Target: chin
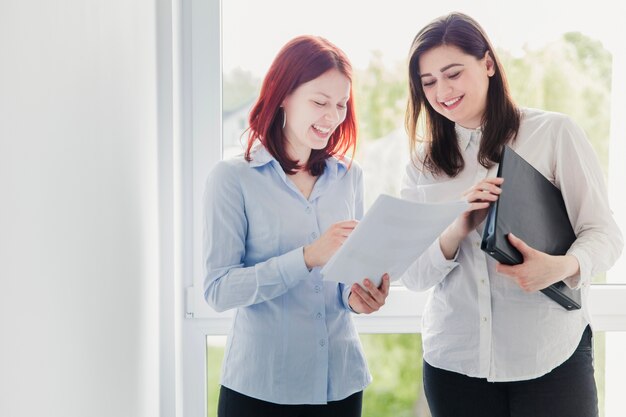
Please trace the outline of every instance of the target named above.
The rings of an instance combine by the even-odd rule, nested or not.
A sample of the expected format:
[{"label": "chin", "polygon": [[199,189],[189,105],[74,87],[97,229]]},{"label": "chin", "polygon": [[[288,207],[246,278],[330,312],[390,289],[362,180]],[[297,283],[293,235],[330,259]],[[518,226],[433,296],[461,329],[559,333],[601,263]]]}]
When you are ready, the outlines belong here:
[{"label": "chin", "polygon": [[310,142],[310,148],[313,150],[320,150],[325,149],[328,145],[329,140],[327,139],[323,141],[319,140],[315,140]]}]

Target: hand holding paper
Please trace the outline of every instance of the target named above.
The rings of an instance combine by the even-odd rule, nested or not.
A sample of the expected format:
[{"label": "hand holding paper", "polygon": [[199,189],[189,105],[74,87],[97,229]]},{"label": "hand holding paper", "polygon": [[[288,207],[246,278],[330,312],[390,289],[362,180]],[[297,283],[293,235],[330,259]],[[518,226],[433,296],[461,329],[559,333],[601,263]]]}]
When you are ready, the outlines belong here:
[{"label": "hand holding paper", "polygon": [[342,282],[347,284],[360,283],[366,278],[370,279],[377,288],[380,284],[382,275],[387,272],[392,280],[399,278],[404,272],[437,238],[447,226],[470,206],[464,201],[434,204],[412,202],[383,194],[379,196],[358,225],[339,249],[321,270],[324,280]]},{"label": "hand holding paper", "polygon": [[324,265],[343,243],[359,222],[352,220],[347,221],[339,222],[334,224],[323,233],[321,237],[309,245],[304,247],[304,260],[307,268],[311,268]]},{"label": "hand holding paper", "polygon": [[[379,310],[385,303],[385,301],[389,293],[390,280],[388,275],[384,274],[382,278],[383,281],[379,287],[375,287],[371,280],[365,279],[362,284],[352,284],[351,291],[349,298],[349,304],[353,311],[363,314],[368,314]],[[363,284],[365,288],[362,287]]]}]

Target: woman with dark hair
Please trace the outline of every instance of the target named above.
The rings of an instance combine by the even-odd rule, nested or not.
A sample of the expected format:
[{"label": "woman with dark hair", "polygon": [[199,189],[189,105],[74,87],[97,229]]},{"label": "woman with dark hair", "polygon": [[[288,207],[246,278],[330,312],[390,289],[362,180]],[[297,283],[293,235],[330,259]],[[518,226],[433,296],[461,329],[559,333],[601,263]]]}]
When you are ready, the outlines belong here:
[{"label": "woman with dark hair", "polygon": [[361,416],[362,390],[372,381],[352,318],[351,313],[372,313],[383,305],[388,294],[389,278],[386,273],[378,289],[368,278],[352,287],[322,280],[320,269],[344,242],[364,213],[362,171],[344,155],[355,149],[357,129],[352,88],[352,70],[348,59],[340,49],[325,39],[311,36],[302,36],[292,40],[281,49],[264,79],[259,97],[250,114],[248,144],[244,156],[218,163],[208,178],[205,192],[204,259],[206,270],[204,288],[206,301],[217,311],[236,309],[225,352],[218,409],[218,417],[278,416]]},{"label": "woman with dark hair", "polygon": [[[510,95],[505,75],[494,49],[480,25],[466,14],[452,13],[432,22],[419,31],[412,44],[409,59],[409,81],[410,95],[406,118],[412,153],[402,188],[402,196],[425,202],[436,202],[466,199],[471,205],[408,270],[401,279],[408,288],[419,291],[433,288],[423,316],[424,388],[433,417],[493,416],[544,417],[597,416],[597,396],[592,357],[592,335],[586,297],[592,276],[607,270],[618,258],[623,246],[621,235],[610,210],[603,175],[596,157],[583,131],[565,115],[516,106]],[[522,264],[510,266],[497,263],[479,248],[488,205],[497,200],[503,180],[496,177],[498,161],[505,145],[509,145],[561,190],[577,238],[565,256],[554,256],[535,250],[513,235],[508,240],[525,257]],[[583,308],[569,312],[538,291],[560,281],[583,292]]]}]

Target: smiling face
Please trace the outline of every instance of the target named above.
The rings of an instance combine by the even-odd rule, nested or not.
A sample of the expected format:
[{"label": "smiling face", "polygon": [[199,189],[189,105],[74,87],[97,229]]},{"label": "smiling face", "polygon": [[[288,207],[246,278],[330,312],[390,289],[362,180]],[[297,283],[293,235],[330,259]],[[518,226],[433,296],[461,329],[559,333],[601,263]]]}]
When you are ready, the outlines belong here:
[{"label": "smiling face", "polygon": [[428,50],[419,57],[419,68],[421,84],[426,98],[435,111],[452,121],[464,127],[472,129],[479,128],[487,105],[487,93],[489,85],[489,78],[495,74],[495,65],[488,52],[482,59],[477,59],[473,56],[465,53],[460,49],[454,46],[441,45]]},{"label": "smiling face", "polygon": [[331,69],[318,77],[297,87],[283,102],[283,109],[286,113],[287,119],[284,130],[288,152],[291,157],[303,164],[308,160],[311,150],[316,149],[323,149],[327,146],[329,138],[346,117],[347,103],[350,96],[350,80],[337,69]]}]

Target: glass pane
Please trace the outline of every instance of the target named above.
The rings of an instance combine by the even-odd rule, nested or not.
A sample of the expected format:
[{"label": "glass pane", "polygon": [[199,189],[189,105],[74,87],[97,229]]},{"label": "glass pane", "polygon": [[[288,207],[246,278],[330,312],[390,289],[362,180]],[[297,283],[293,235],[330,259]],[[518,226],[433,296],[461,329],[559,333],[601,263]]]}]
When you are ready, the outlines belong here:
[{"label": "glass pane", "polygon": [[220,385],[221,367],[223,360],[225,344],[226,344],[226,336],[207,336],[206,341],[206,347],[207,379],[206,383],[207,389],[207,417],[213,417],[217,415],[217,407],[219,396]]},{"label": "glass pane", "polygon": [[594,334],[594,357],[595,377],[598,390],[599,410],[600,417],[619,417],[623,415],[626,408],[626,399],[623,394],[623,380],[626,369],[626,356],[623,354],[626,349],[626,333],[622,332],[600,332],[596,331]]},{"label": "glass pane", "polygon": [[[366,205],[370,205],[380,192],[398,196],[400,183],[408,157],[408,146],[403,125],[407,94],[406,71],[406,56],[415,32],[431,19],[455,9],[461,10],[477,18],[491,37],[503,61],[516,101],[521,105],[563,112],[571,116],[585,129],[607,176],[609,155],[612,71],[612,51],[617,49],[617,40],[609,20],[615,18],[607,0],[600,0],[591,7],[585,3],[573,3],[566,0],[544,3],[542,14],[523,3],[512,4],[483,0],[470,3],[458,1],[424,3],[393,0],[385,2],[386,7],[365,7],[358,1],[319,0],[304,13],[300,3],[283,0],[254,1],[250,0],[223,1],[223,127],[224,157],[240,153],[249,110],[259,90],[261,79],[281,46],[295,35],[310,33],[326,37],[347,52],[355,68],[354,84],[360,131],[359,144],[355,158],[364,169],[366,185]],[[626,274],[609,274],[609,282],[626,282]],[[603,274],[594,278],[594,282],[607,282],[607,277]],[[568,10],[565,18],[553,19],[555,15],[562,16],[562,10]],[[517,16],[503,24],[502,16]],[[533,21],[533,30],[528,30],[528,21]],[[271,22],[272,30],[266,30],[266,22]],[[382,24],[385,30],[372,30]],[[277,10],[283,18],[276,19]],[[359,18],[353,13],[359,9]]]},{"label": "glass pane", "polygon": [[600,405],[601,417],[618,417],[623,416],[626,409],[626,398],[623,391],[624,375],[626,375],[626,338],[626,332],[597,332],[595,357],[596,381],[598,382]]},{"label": "glass pane", "polygon": [[422,351],[420,334],[362,334],[361,339],[373,380],[372,384],[365,389],[362,416],[367,417],[393,416],[398,417],[431,417],[424,394],[422,382]]}]

